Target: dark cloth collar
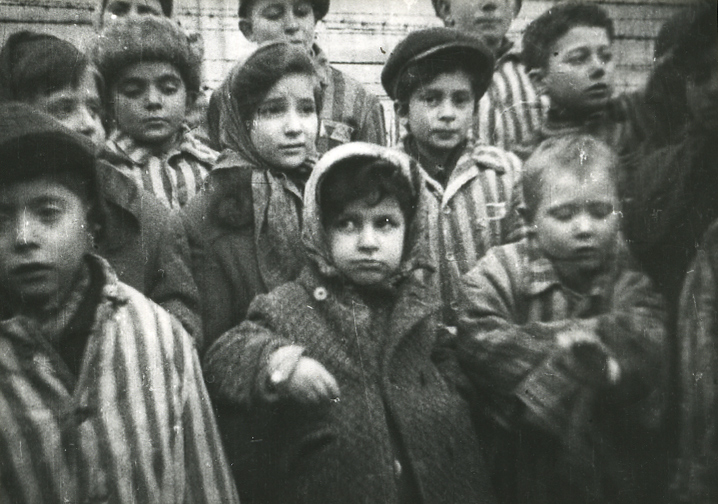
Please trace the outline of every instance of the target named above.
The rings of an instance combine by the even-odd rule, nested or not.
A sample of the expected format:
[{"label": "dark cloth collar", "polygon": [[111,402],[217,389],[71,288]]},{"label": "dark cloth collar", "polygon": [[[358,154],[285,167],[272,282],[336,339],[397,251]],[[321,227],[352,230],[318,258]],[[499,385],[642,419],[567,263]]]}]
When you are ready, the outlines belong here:
[{"label": "dark cloth collar", "polygon": [[445,188],[462,155],[466,152],[468,145],[468,141],[463,142],[459,145],[450,153],[445,166],[438,167],[421,153],[414,136],[410,133],[404,137],[403,142],[404,151],[417,161],[427,174]]}]

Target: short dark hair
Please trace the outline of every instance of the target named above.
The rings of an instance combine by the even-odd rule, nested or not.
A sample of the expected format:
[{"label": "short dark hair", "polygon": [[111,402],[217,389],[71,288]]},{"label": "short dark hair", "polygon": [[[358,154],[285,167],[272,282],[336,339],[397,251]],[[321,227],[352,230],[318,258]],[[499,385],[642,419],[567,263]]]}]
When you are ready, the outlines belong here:
[{"label": "short dark hair", "polygon": [[584,3],[567,2],[553,6],[529,24],[524,33],[522,41],[522,60],[527,70],[546,68],[555,43],[575,27],[593,27],[605,29],[610,41],[614,39],[614,25],[606,10],[597,5]]},{"label": "short dark hair", "polygon": [[483,81],[478,78],[475,73],[470,72],[466,67],[463,61],[450,58],[445,59],[437,58],[428,58],[412,62],[407,67],[400,75],[397,81],[396,88],[396,99],[402,107],[406,107],[410,101],[411,97],[421,85],[429,84],[442,74],[448,74],[458,72],[462,72],[468,76],[470,80],[475,103],[475,106],[483,93]]},{"label": "short dark hair", "polygon": [[95,70],[89,57],[70,43],[52,35],[27,31],[15,32],[9,37],[0,51],[0,100],[30,102],[40,96],[45,96],[67,87],[76,88],[88,68],[93,71],[100,96],[104,96],[104,83],[99,71]]},{"label": "short dark hair", "polygon": [[617,185],[617,171],[618,159],[616,153],[605,143],[590,135],[582,134],[570,134],[563,136],[550,138],[541,143],[524,164],[521,182],[522,193],[524,201],[525,217],[527,222],[532,223],[543,198],[544,181],[553,173],[558,170],[568,171],[575,174],[582,180],[590,176],[599,159],[608,159],[609,178]]},{"label": "short dark hair", "polygon": [[375,206],[388,197],[395,197],[408,225],[413,218],[417,202],[409,180],[403,175],[399,167],[385,160],[378,160],[374,157],[357,156],[345,159],[334,165],[324,178],[318,193],[322,225],[326,228],[340,215],[348,205],[356,201],[365,200],[371,206]]},{"label": "short dark hair", "polygon": [[[316,76],[316,70],[306,51],[284,42],[273,42],[260,47],[249,57],[232,79],[230,85],[231,96],[236,102],[242,120],[249,121],[253,119],[257,110],[273,86],[283,77],[293,74]],[[314,91],[314,96],[318,115],[322,105],[322,91],[318,79]]]}]

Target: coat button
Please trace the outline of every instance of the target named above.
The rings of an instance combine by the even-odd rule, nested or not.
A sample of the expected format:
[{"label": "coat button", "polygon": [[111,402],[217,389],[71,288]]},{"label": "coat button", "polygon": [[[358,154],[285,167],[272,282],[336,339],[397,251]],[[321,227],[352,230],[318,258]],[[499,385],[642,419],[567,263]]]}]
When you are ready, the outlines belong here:
[{"label": "coat button", "polygon": [[326,288],[322,287],[318,287],[314,289],[313,293],[313,297],[318,301],[323,301],[327,299],[328,295]]},{"label": "coat button", "polygon": [[397,479],[401,478],[402,472],[402,466],[398,459],[394,459],[394,474]]}]

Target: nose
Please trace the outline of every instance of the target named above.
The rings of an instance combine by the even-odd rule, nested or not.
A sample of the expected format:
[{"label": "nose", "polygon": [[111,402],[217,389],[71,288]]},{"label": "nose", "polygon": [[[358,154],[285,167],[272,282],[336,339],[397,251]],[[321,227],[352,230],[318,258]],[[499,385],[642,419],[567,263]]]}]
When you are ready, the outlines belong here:
[{"label": "nose", "polygon": [[99,127],[99,122],[95,113],[86,107],[85,107],[80,111],[79,124],[79,132],[88,137],[92,139],[97,135]]},{"label": "nose", "polygon": [[367,226],[364,226],[361,231],[359,237],[359,248],[364,251],[372,251],[377,249],[377,237],[375,229],[371,225]]},{"label": "nose", "polygon": [[455,119],[456,115],[456,109],[451,99],[446,99],[441,102],[439,112],[441,120],[449,122]]},{"label": "nose", "polygon": [[28,215],[27,210],[23,210],[19,217],[16,226],[16,237],[15,244],[16,248],[24,248],[29,247],[37,243],[37,223]]},{"label": "nose", "polygon": [[300,135],[302,131],[299,115],[293,110],[288,113],[285,123],[284,131],[287,136],[295,137]]},{"label": "nose", "polygon": [[575,217],[574,226],[575,231],[577,236],[583,238],[588,237],[592,235],[594,230],[594,218],[586,212],[583,212]]},{"label": "nose", "polygon": [[606,73],[606,64],[597,53],[592,59],[592,64],[590,74],[592,79],[599,79],[604,77]]},{"label": "nose", "polygon": [[286,15],[285,20],[285,32],[289,34],[293,34],[299,30],[299,24],[297,19],[293,12],[289,11]]},{"label": "nose", "polygon": [[162,94],[158,88],[154,85],[150,85],[147,90],[147,95],[146,104],[148,108],[159,108],[162,104]]}]

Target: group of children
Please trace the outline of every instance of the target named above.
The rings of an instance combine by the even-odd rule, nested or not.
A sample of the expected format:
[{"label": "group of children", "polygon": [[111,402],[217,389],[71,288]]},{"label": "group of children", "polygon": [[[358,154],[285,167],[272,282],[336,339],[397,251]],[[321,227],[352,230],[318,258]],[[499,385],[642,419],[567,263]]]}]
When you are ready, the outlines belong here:
[{"label": "group of children", "polygon": [[[714,4],[698,2],[667,23],[656,40],[657,65],[645,92],[613,97],[612,19],[597,4],[559,3],[528,25],[521,54],[512,51],[505,32],[521,7],[521,0],[432,0],[446,26],[412,32],[391,51],[380,79],[406,134],[396,147],[387,147],[381,104],[358,83],[331,66],[314,41],[315,24],[328,13],[329,0],[239,0],[240,31],[259,47],[231,70],[209,101],[203,131],[187,122],[201,91],[201,49],[173,19],[171,0],[103,0],[99,14],[101,29],[87,55],[56,36],[26,32],[11,35],[0,52],[0,502],[130,502],[545,503],[712,502],[717,496],[715,251],[715,151],[718,120],[718,46]],[[682,94],[685,117],[675,129],[659,122],[667,115],[660,93]]]}]

